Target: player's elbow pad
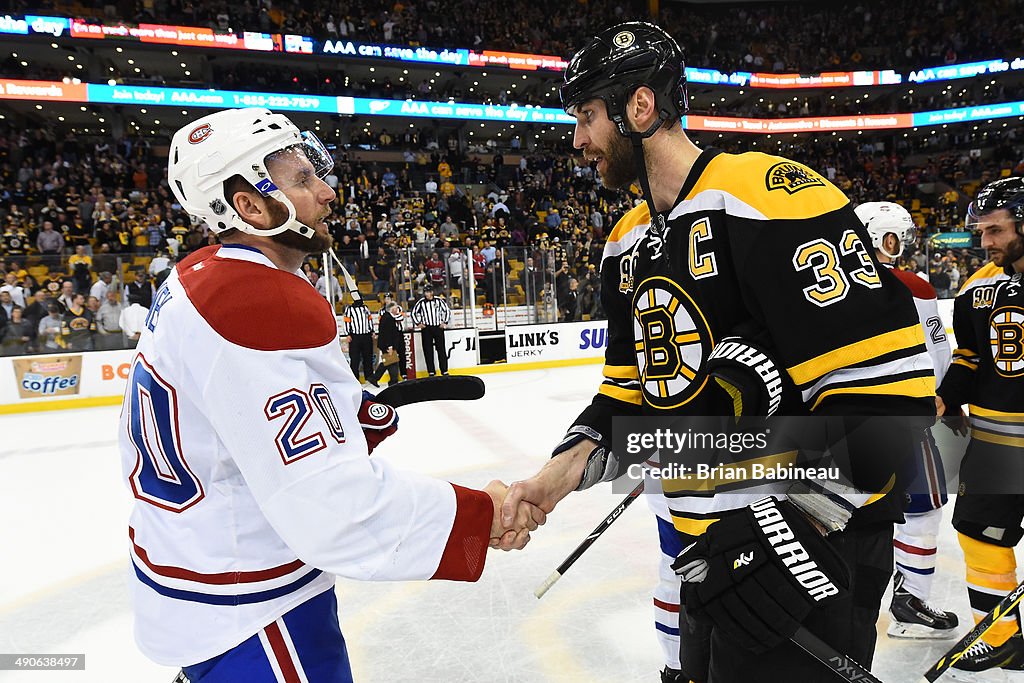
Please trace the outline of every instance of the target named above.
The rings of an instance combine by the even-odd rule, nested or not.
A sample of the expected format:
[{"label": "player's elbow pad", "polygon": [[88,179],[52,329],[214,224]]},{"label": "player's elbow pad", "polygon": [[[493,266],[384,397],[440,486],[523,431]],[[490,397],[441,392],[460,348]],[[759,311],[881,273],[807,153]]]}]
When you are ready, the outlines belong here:
[{"label": "player's elbow pad", "polygon": [[738,336],[723,338],[713,349],[706,364],[710,375],[722,389],[726,391],[732,399],[735,416],[770,416],[776,413],[782,404],[787,380],[784,369],[780,368],[769,351],[758,344]]}]

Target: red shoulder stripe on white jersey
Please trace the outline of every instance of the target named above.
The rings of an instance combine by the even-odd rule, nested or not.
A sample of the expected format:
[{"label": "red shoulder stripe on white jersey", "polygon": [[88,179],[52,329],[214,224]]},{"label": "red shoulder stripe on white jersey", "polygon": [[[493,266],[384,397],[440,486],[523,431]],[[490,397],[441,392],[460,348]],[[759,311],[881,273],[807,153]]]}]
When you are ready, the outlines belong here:
[{"label": "red shoulder stripe on white jersey", "polygon": [[190,301],[206,322],[224,339],[243,347],[267,351],[291,349],[316,348],[329,343],[337,337],[337,324],[330,305],[307,281],[294,274],[259,263],[237,259],[225,258],[210,254],[206,259],[199,259],[188,268],[179,267],[179,279]]},{"label": "red shoulder stripe on white jersey", "polygon": [[908,287],[915,298],[922,299],[936,299],[937,295],[932,285],[917,275],[908,271],[893,269],[890,271],[902,282]]}]

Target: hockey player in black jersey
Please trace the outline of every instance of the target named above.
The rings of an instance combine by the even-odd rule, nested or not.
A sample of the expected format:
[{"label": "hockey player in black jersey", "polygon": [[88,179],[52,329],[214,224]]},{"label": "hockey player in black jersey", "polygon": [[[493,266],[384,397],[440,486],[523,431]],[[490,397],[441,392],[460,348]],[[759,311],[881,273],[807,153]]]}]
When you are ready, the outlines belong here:
[{"label": "hockey player in black jersey", "polygon": [[[981,244],[993,259],[969,278],[955,299],[953,324],[957,343],[952,364],[939,389],[940,410],[954,426],[961,418],[961,405],[969,405],[971,438],[960,468],[960,483],[953,518],[967,567],[966,577],[970,603],[977,622],[1017,585],[1014,549],[1024,534],[1020,524],[1024,518],[1024,463],[1020,460],[1024,447],[1024,178],[1010,177],[992,182],[981,190],[969,208],[967,226],[981,233]],[[1004,617],[952,667],[972,672],[999,667],[1024,671],[1024,645],[1016,612]]]},{"label": "hockey player in black jersey", "polygon": [[[655,25],[633,21],[604,30],[570,60],[560,92],[564,109],[576,118],[574,146],[596,165],[605,185],[620,189],[637,180],[646,200],[619,220],[609,236],[602,263],[602,301],[610,322],[603,384],[538,474],[511,487],[506,504],[528,499],[549,512],[569,492],[619,477],[629,462],[611,448],[612,417],[633,415],[734,416],[808,413],[831,416],[934,416],[934,377],[911,295],[869,252],[870,240],[846,197],[823,177],[798,162],[758,153],[734,155],[696,147],[682,130],[687,100],[681,50],[671,37]],[[680,670],[663,672],[663,680],[757,681],[769,672],[774,680],[829,681],[834,674],[786,640],[802,625],[839,650],[869,667],[875,644],[874,624],[892,568],[892,522],[901,520],[902,494],[891,473],[864,468],[855,484],[876,496],[797,487],[789,491],[754,484],[726,495],[688,490],[685,482],[663,482],[673,532],[684,551],[673,565],[683,578],[683,610],[711,625],[710,664],[702,651],[687,652],[689,637],[683,636]],[[893,430],[883,444],[862,435],[850,441],[850,458],[856,462],[889,451],[905,457],[914,436]]]}]

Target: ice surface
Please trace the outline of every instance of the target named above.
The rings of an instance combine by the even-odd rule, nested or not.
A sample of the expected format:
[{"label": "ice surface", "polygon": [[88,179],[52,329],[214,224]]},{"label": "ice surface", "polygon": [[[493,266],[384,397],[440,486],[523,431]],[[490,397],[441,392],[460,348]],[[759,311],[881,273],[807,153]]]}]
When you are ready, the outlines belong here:
[{"label": "ice surface", "polygon": [[[654,635],[650,591],[656,581],[657,539],[654,518],[644,505],[633,505],[539,602],[531,592],[621,499],[606,486],[566,498],[523,553],[493,553],[480,583],[367,583],[339,580],[340,616],[357,681],[384,682],[657,682],[662,657]],[[150,663],[134,647],[128,590],[127,519],[132,499],[121,478],[116,442],[117,407],[0,417],[4,437],[0,445],[0,580],[0,652],[86,653],[86,672],[0,672],[0,683],[111,683],[170,682],[177,671]],[[468,485],[481,486],[494,477],[508,481],[529,476],[541,466],[568,424],[589,400],[600,379],[598,365],[486,375],[487,396],[479,402],[424,404],[402,408],[400,431],[374,452],[406,467]],[[889,617],[882,613],[874,672],[887,683],[913,682],[951,643],[944,641],[895,641],[884,636]],[[963,559],[947,518],[940,537],[934,604],[956,611],[964,625],[971,621],[963,579]]]}]

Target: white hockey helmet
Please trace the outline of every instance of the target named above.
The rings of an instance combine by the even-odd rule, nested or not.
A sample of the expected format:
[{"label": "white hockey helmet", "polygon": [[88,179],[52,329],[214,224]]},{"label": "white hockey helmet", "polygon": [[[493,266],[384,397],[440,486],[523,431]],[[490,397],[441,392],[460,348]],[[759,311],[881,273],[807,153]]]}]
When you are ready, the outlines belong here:
[{"label": "white hockey helmet", "polygon": [[[892,259],[899,258],[902,254],[905,246],[912,244],[916,238],[916,227],[910,213],[902,206],[893,202],[866,202],[856,207],[855,212],[866,228],[871,238],[873,247]],[[883,247],[885,235],[893,233],[899,241],[899,251],[895,254],[891,254]]]},{"label": "white hockey helmet", "polygon": [[[293,178],[272,178],[267,166],[270,159],[293,161],[294,167],[308,169],[303,160],[307,160],[318,177],[323,179],[334,166],[333,158],[312,132],[299,130],[287,117],[264,108],[244,108],[219,111],[192,122],[177,131],[172,139],[168,164],[168,179],[171,189],[183,208],[195,219],[204,220],[215,234],[234,228],[246,233],[270,236],[290,230],[307,237],[314,235],[314,229],[297,220],[295,207],[283,192],[299,182],[300,173]],[[230,198],[225,196],[224,182],[235,175],[241,176],[265,196],[273,198],[285,205],[289,212],[288,220],[271,230],[258,230],[240,218]]]}]

